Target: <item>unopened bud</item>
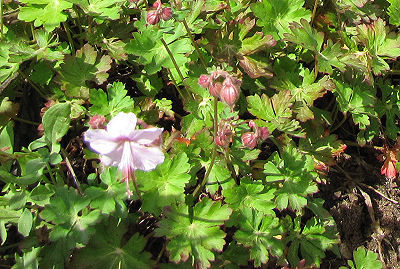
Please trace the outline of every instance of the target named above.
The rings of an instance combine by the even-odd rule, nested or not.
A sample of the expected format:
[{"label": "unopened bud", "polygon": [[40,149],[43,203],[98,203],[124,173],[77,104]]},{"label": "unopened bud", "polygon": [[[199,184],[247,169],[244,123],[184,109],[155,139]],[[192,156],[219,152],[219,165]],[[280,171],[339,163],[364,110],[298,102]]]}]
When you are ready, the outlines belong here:
[{"label": "unopened bud", "polygon": [[220,93],[223,86],[221,82],[218,82],[214,83],[210,83],[209,88],[209,93],[213,96],[217,98],[220,97]]},{"label": "unopened bud", "polygon": [[211,81],[211,79],[209,75],[205,75],[203,73],[200,77],[199,76],[198,83],[201,87],[205,88],[208,88]]},{"label": "unopened bud", "polygon": [[158,1],[154,2],[152,6],[154,6],[152,7],[157,9],[161,4],[160,0],[156,0]]},{"label": "unopened bud", "polygon": [[252,130],[256,130],[257,128],[257,127],[256,123],[252,120],[250,120],[248,124],[249,126]]},{"label": "unopened bud", "polygon": [[153,25],[157,24],[159,22],[160,18],[157,12],[158,11],[152,10],[147,13],[147,15],[146,20],[148,24]]},{"label": "unopened bud", "polygon": [[220,146],[227,146],[231,141],[232,134],[233,134],[231,130],[226,128],[223,128],[217,132],[217,136],[215,138],[215,143]]},{"label": "unopened bud", "polygon": [[242,135],[241,139],[244,146],[250,149],[254,149],[257,145],[257,135],[253,132],[247,132]]},{"label": "unopened bud", "polygon": [[103,116],[99,115],[95,115],[89,119],[89,124],[92,129],[105,129],[105,125],[104,124],[106,120],[107,119]]},{"label": "unopened bud", "polygon": [[[220,100],[226,103],[230,106],[232,106],[235,104],[239,97],[239,89],[241,81],[237,80],[235,81],[230,77],[229,77],[224,80],[222,90],[221,88],[220,95]],[[235,82],[239,81],[240,83]]]},{"label": "unopened bud", "polygon": [[161,18],[166,21],[172,18],[172,9],[169,7],[165,7],[164,9],[163,7],[161,14]]},{"label": "unopened bud", "polygon": [[264,140],[268,138],[270,133],[269,132],[268,128],[266,127],[259,127],[258,130],[258,135],[261,140]]}]

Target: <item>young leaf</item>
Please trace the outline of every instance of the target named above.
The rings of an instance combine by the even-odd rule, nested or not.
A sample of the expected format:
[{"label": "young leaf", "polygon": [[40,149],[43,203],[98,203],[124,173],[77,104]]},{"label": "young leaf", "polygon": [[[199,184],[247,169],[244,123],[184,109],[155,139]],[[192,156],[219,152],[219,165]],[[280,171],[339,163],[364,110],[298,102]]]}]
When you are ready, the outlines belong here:
[{"label": "young leaf", "polygon": [[276,94],[271,98],[264,94],[260,97],[259,95],[249,96],[248,95],[247,100],[249,107],[249,112],[255,116],[263,120],[270,122],[271,123],[267,125],[270,132],[271,132],[275,129],[290,133],[296,133],[300,127],[298,122],[291,119],[292,115],[292,112],[290,108],[292,105],[291,99],[292,97],[289,91],[281,91],[277,94]]},{"label": "young leaf", "polygon": [[[353,255],[354,263],[350,259],[348,262],[350,268],[355,269],[381,269],[383,266],[376,253],[364,248],[365,247],[361,246],[354,251]],[[345,268],[347,267],[342,267],[339,269]]]},{"label": "young leaf", "polygon": [[47,110],[43,116],[42,120],[44,132],[44,136],[47,144],[50,148],[52,152],[59,152],[60,148],[59,141],[67,132],[69,128],[70,119],[71,107],[70,103],[58,103]]},{"label": "young leaf", "polygon": [[28,22],[34,21],[34,26],[37,27],[43,25],[46,30],[50,32],[60,25],[60,23],[66,21],[68,17],[64,10],[72,8],[73,4],[71,1],[59,0],[22,0],[19,2],[26,4],[26,6],[21,7],[18,15],[18,19]]},{"label": "young leaf", "polygon": [[107,223],[103,223],[96,226],[96,232],[89,242],[87,246],[78,250],[73,256],[70,268],[82,268],[80,269],[99,268],[109,269],[118,268],[124,269],[137,268],[153,268],[153,262],[150,258],[150,253],[143,251],[146,244],[146,240],[143,237],[136,233],[130,238],[128,242],[124,244],[124,237],[128,231],[127,226],[124,222],[120,222],[116,219],[111,218]]},{"label": "young leaf", "polygon": [[235,233],[234,237],[240,245],[241,243],[246,247],[250,248],[250,258],[254,261],[254,265],[258,267],[268,262],[269,258],[269,253],[274,256],[280,257],[283,253],[284,246],[281,240],[274,237],[283,234],[281,225],[279,223],[279,219],[274,216],[276,215],[265,215],[253,209],[247,208],[243,208],[241,211],[241,220],[239,224],[239,230]]},{"label": "young leaf", "polygon": [[100,0],[75,0],[84,11],[86,13],[88,13],[93,16],[97,19],[101,21],[106,19],[107,18],[112,20],[116,20],[120,18],[120,14],[119,13],[121,9],[121,6],[124,1],[125,0],[106,0],[108,1]]},{"label": "young leaf", "polygon": [[33,219],[32,214],[29,209],[27,209],[25,208],[19,220],[18,221],[18,231],[24,236],[28,236],[32,228]]},{"label": "young leaf", "polygon": [[143,205],[142,206],[143,210],[150,212],[156,215],[160,215],[162,207],[176,203],[178,201],[184,201],[184,190],[185,184],[189,183],[190,178],[189,171],[191,167],[188,162],[189,160],[185,153],[181,153],[170,160],[167,156],[164,162],[153,170],[148,172],[138,170],[136,173],[137,180],[140,190],[144,192],[142,197],[143,201]]},{"label": "young leaf", "polygon": [[224,238],[226,234],[218,228],[229,218],[232,210],[225,205],[221,206],[221,202],[214,202],[206,198],[194,206],[193,211],[193,219],[192,224],[188,213],[188,205],[182,204],[177,206],[173,205],[165,211],[166,218],[159,221],[159,227],[155,231],[157,236],[165,236],[170,240],[167,246],[169,253],[170,260],[175,262],[186,261],[191,255],[199,268],[206,268],[210,266],[210,261],[216,259],[211,249],[222,251],[225,242]]},{"label": "young leaf", "polygon": [[127,96],[127,91],[124,85],[120,82],[115,82],[107,88],[107,94],[101,89],[90,89],[90,96],[89,100],[92,105],[89,110],[92,115],[99,115],[110,116],[112,117],[116,115],[120,112],[129,112],[133,110],[134,106],[134,102],[132,98]]},{"label": "young leaf", "polygon": [[62,85],[62,89],[66,91],[66,95],[70,97],[85,98],[85,99],[89,97],[89,90],[86,84],[87,81],[94,81],[99,84],[104,83],[108,77],[107,71],[111,68],[111,64],[112,60],[110,56],[104,54],[100,59],[94,48],[90,44],[86,44],[81,49],[76,52],[76,56],[67,56],[64,62],[61,66],[60,75],[59,79]]},{"label": "young leaf", "polygon": [[295,21],[298,22],[302,19],[310,20],[311,12],[303,8],[304,0],[283,0],[278,2],[271,0],[263,0],[262,3],[256,3],[251,5],[251,9],[257,18],[257,25],[263,27],[264,34],[273,36],[275,40],[279,40],[283,38],[285,33],[289,33],[289,24]]}]

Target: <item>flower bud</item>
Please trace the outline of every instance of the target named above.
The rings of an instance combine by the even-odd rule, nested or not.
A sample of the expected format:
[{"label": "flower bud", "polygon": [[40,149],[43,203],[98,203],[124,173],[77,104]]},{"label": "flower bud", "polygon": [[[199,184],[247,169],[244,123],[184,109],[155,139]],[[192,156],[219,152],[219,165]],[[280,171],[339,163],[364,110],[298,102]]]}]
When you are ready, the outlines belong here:
[{"label": "flower bud", "polygon": [[105,129],[105,125],[104,124],[106,120],[107,119],[103,116],[99,115],[95,115],[89,119],[89,124],[92,129]]},{"label": "flower bud", "polygon": [[253,120],[250,120],[248,124],[249,126],[252,130],[256,130],[258,128],[256,124]]},{"label": "flower bud", "polygon": [[166,21],[172,18],[172,9],[169,7],[165,7],[164,9],[163,7],[161,14],[161,18]]},{"label": "flower bud", "polygon": [[202,74],[199,78],[198,80],[198,84],[202,87],[204,88],[208,88],[211,81],[211,80],[210,76]]},{"label": "flower bud", "polygon": [[222,88],[222,84],[221,82],[217,82],[215,83],[210,83],[209,88],[209,93],[213,96],[217,98],[220,97],[220,93]]},{"label": "flower bud", "polygon": [[224,126],[225,127],[221,129],[217,132],[217,136],[215,138],[215,143],[220,146],[227,146],[231,141],[232,133],[233,135],[232,131]]},{"label": "flower bud", "polygon": [[[230,106],[233,106],[238,99],[239,97],[239,88],[241,83],[240,80],[234,79],[230,78],[232,77],[228,77],[223,81],[223,86],[220,92],[220,100],[226,103]],[[237,82],[239,81],[240,83]]]},{"label": "flower bud", "polygon": [[257,137],[256,133],[252,132],[247,132],[243,134],[241,138],[242,142],[242,144],[246,147],[250,149],[254,149],[257,145]]},{"label": "flower bud", "polygon": [[152,6],[153,6],[153,8],[157,9],[161,4],[160,0],[156,0],[158,1],[154,2]]},{"label": "flower bud", "polygon": [[259,127],[258,130],[258,137],[262,140],[264,140],[268,138],[270,133],[269,132],[268,128],[266,127]]},{"label": "flower bud", "polygon": [[152,10],[147,13],[147,15],[146,20],[148,24],[153,25],[157,24],[159,22],[160,18],[156,10]]}]

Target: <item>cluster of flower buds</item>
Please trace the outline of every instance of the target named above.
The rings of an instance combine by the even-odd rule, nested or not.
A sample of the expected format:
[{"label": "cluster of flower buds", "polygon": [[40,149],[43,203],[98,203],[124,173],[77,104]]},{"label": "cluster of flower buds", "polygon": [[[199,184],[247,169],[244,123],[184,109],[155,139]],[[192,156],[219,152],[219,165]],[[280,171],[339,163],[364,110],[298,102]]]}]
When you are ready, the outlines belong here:
[{"label": "cluster of flower buds", "polygon": [[146,20],[148,24],[154,25],[156,24],[162,19],[166,21],[172,18],[172,9],[169,7],[162,7],[161,2],[161,0],[157,0],[153,5],[153,10],[150,10],[147,14]]},{"label": "cluster of flower buds", "polygon": [[250,149],[254,149],[257,145],[258,141],[262,141],[268,138],[269,136],[269,131],[267,127],[258,127],[255,122],[251,120],[249,123],[249,127],[250,127],[252,131],[250,132],[243,133],[241,139],[244,146]]},{"label": "cluster of flower buds", "polygon": [[213,72],[209,75],[204,75],[204,74],[199,77],[198,83],[202,88],[208,88],[211,95],[219,99],[224,102],[230,106],[234,105],[239,97],[240,93],[240,88],[242,81],[232,76],[225,71],[218,70]]}]

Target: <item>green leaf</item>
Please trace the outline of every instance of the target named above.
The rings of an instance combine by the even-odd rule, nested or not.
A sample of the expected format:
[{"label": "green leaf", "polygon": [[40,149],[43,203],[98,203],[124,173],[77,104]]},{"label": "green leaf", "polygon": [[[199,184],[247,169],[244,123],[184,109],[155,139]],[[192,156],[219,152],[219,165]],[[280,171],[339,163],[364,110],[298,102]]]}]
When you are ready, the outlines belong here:
[{"label": "green leaf", "polygon": [[70,103],[60,103],[51,107],[47,110],[43,116],[42,120],[44,132],[44,136],[47,144],[50,148],[52,152],[59,152],[60,148],[59,141],[67,132],[69,128],[70,121],[71,107]]},{"label": "green leaf", "polygon": [[214,202],[206,198],[194,206],[193,211],[193,221],[191,224],[188,212],[188,207],[184,203],[177,206],[173,205],[165,211],[165,218],[159,222],[159,227],[155,231],[157,236],[166,236],[169,240],[167,248],[170,260],[175,262],[184,261],[190,256],[192,256],[198,268],[206,268],[210,266],[210,261],[214,260],[215,256],[211,250],[222,251],[225,242],[224,238],[226,234],[218,228],[229,218],[232,210],[225,205],[221,206],[221,202]]},{"label": "green leaf", "polygon": [[33,219],[32,214],[29,209],[24,209],[24,210],[21,216],[18,221],[18,230],[24,237],[28,236],[32,228]]},{"label": "green leaf", "polygon": [[304,0],[282,0],[277,2],[272,0],[264,0],[260,3],[256,3],[251,5],[251,9],[257,18],[257,25],[263,27],[264,34],[273,36],[275,40],[279,40],[283,38],[285,33],[287,33],[290,31],[289,27],[290,23],[294,22],[298,22],[302,19],[310,20],[311,16],[311,12],[303,8]]},{"label": "green leaf", "polygon": [[290,146],[282,152],[282,160],[276,153],[272,155],[264,167],[266,175],[266,182],[272,182],[277,186],[277,190],[275,192],[276,198],[275,202],[279,210],[289,207],[299,212],[307,203],[306,195],[317,192],[318,189],[313,180],[319,177],[314,171],[314,163],[312,157],[308,155],[303,155],[299,153],[297,149]]},{"label": "green leaf", "polygon": [[124,1],[125,0],[75,0],[84,11],[84,12],[89,14],[97,19],[101,21],[107,19],[116,20],[120,18],[120,14],[121,7]]},{"label": "green leaf", "polygon": [[85,82],[90,81],[94,81],[99,84],[104,83],[108,77],[107,71],[111,68],[111,64],[112,60],[110,56],[106,55],[99,57],[94,48],[89,44],[85,44],[81,49],[76,52],[76,56],[72,56],[68,55],[65,59],[64,63],[60,65],[60,75],[58,78],[62,85],[62,89],[66,91],[67,96],[87,99],[89,96],[89,89]]},{"label": "green leaf", "polygon": [[150,75],[142,74],[136,74],[132,76],[132,79],[136,81],[137,86],[142,93],[147,96],[150,97],[154,98],[157,94],[163,87],[163,83],[161,78],[159,78],[157,74]]},{"label": "green leaf", "polygon": [[[20,211],[16,211],[11,209],[5,208],[0,208],[0,221],[4,223],[10,222],[17,223],[20,217],[22,212]],[[1,238],[5,240],[3,237]]]},{"label": "green leaf", "polygon": [[184,201],[184,190],[185,184],[189,183],[190,177],[191,177],[189,173],[191,167],[188,162],[189,160],[185,153],[181,153],[170,160],[167,155],[164,162],[153,170],[148,172],[140,171],[141,170],[136,171],[137,182],[140,190],[144,193],[142,197],[143,202],[142,209],[156,215],[160,214],[163,207],[180,201]]},{"label": "green leaf", "polygon": [[16,264],[11,268],[14,269],[37,269],[39,268],[38,255],[41,248],[39,247],[37,248],[32,248],[29,252],[25,252],[25,250],[24,249],[23,257],[20,257],[16,252],[15,254],[15,258]]},{"label": "green leaf", "polygon": [[243,208],[241,211],[241,220],[239,224],[239,229],[234,236],[238,243],[250,248],[250,259],[254,260],[254,265],[258,267],[268,262],[269,258],[269,253],[274,256],[280,257],[283,253],[284,246],[281,240],[274,238],[280,236],[283,232],[279,220],[275,215],[265,215],[253,209],[247,208]]},{"label": "green leaf", "polygon": [[[337,236],[328,232],[323,223],[318,222],[316,218],[309,219],[304,227],[301,230],[300,223],[301,219],[298,217],[294,219],[294,224],[291,223],[289,229],[290,233],[288,237],[285,240],[287,244],[290,242],[288,253],[288,259],[291,265],[297,265],[301,259],[305,259],[307,264],[314,264],[319,268],[321,260],[325,257],[325,251],[338,242]],[[286,218],[291,222],[290,217]],[[301,257],[297,256],[300,252]]]},{"label": "green leaf", "polygon": [[42,61],[41,61],[36,64],[35,63],[34,69],[30,77],[34,82],[43,85],[48,85],[53,77],[54,73],[52,71],[46,63]]},{"label": "green leaf", "polygon": [[231,208],[235,210],[239,209],[252,208],[264,214],[268,214],[272,215],[274,214],[272,210],[275,206],[273,200],[275,197],[274,193],[275,189],[268,190],[264,190],[264,187],[261,182],[257,181],[252,181],[246,178],[241,180],[240,185],[235,187],[229,188],[223,190],[223,196],[225,197],[225,201]]},{"label": "green leaf", "polygon": [[72,8],[73,4],[69,1],[61,0],[22,0],[19,2],[26,4],[26,6],[21,7],[18,15],[18,19],[28,22],[34,21],[34,26],[37,27],[43,25],[45,29],[49,32],[53,31],[57,27],[63,22],[67,20],[67,14],[63,11],[67,9]]},{"label": "green leaf", "polygon": [[381,89],[382,94],[381,98],[378,98],[376,104],[374,108],[380,118],[386,115],[386,126],[385,133],[388,137],[392,139],[396,139],[398,134],[400,130],[396,123],[398,117],[400,117],[400,95],[398,89],[382,81],[378,81],[379,88]]},{"label": "green leaf", "polygon": [[255,116],[263,120],[270,122],[268,126],[269,131],[271,132],[275,129],[290,133],[296,132],[300,127],[298,122],[291,119],[292,115],[292,112],[290,108],[292,105],[291,99],[292,97],[289,91],[281,91],[277,94],[276,94],[271,98],[264,94],[260,97],[259,95],[249,96],[248,95],[247,100],[249,107],[249,112]]},{"label": "green leaf", "polygon": [[123,201],[126,199],[126,188],[125,184],[118,179],[119,177],[117,167],[109,167],[104,170],[100,176],[101,180],[103,184],[99,186],[91,186],[86,189],[85,193],[89,199],[91,199],[90,205],[92,208],[101,210],[102,213],[109,214],[116,211],[120,209],[125,209],[126,207]]},{"label": "green leaf", "polygon": [[89,110],[92,115],[99,115],[110,116],[112,117],[116,115],[120,112],[131,112],[134,107],[134,102],[132,98],[127,95],[127,91],[123,83],[119,82],[115,82],[107,88],[107,95],[103,90],[99,89],[98,90],[94,89],[90,89],[90,98],[89,100],[92,105]]},{"label": "green leaf", "polygon": [[0,43],[0,81],[4,86],[3,81],[4,83],[7,79],[11,79],[19,69],[19,63],[13,63],[9,61],[10,59],[11,48],[15,46],[15,44],[19,41],[15,40],[11,40],[9,41],[5,40],[1,40]]},{"label": "green leaf", "polygon": [[110,217],[108,223],[100,224],[96,226],[96,232],[85,248],[79,249],[73,257],[70,266],[73,268],[79,268],[83,269],[96,268],[112,269],[117,268],[125,269],[136,268],[153,268],[153,262],[150,258],[151,254],[143,250],[146,244],[146,239],[136,233],[130,238],[128,242],[124,243],[125,236],[128,231],[127,226],[124,222],[120,222],[116,219]]},{"label": "green leaf", "polygon": [[391,4],[390,5],[388,8],[388,14],[390,17],[389,22],[390,20],[390,23],[396,26],[400,26],[400,0],[389,0],[387,1]]},{"label": "green leaf", "polygon": [[61,240],[65,240],[69,247],[65,250],[72,249],[76,243],[86,243],[94,232],[93,225],[100,220],[100,211],[98,210],[89,211],[84,209],[89,205],[90,200],[88,198],[84,198],[79,195],[72,189],[68,189],[65,187],[61,187],[56,190],[55,195],[51,198],[50,202],[40,214],[43,219],[56,225],[50,234],[50,239],[53,241],[59,241],[58,244],[64,244]]},{"label": "green leaf", "polygon": [[383,266],[381,262],[378,258],[378,255],[374,252],[364,248],[365,247],[361,246],[354,251],[353,256],[355,266],[351,266],[352,268],[359,269],[381,269]]},{"label": "green leaf", "polygon": [[[173,39],[171,35],[163,35],[161,31],[156,31],[148,27],[146,30],[141,33],[137,32],[134,33],[134,38],[127,44],[126,49],[127,53],[133,54],[139,57],[139,62],[145,66],[145,71],[150,75],[160,71],[162,67],[170,69],[176,73],[176,69],[166,49],[160,39],[164,37],[169,49],[172,53],[178,66],[185,78],[188,71],[185,65],[190,59],[187,55],[194,51],[189,38]],[[179,84],[180,81],[178,76],[174,76]]]},{"label": "green leaf", "polygon": [[363,84],[359,81],[355,81],[352,85],[336,80],[335,81],[336,88],[334,90],[335,95],[337,95],[337,99],[339,106],[340,110],[344,112],[351,112],[353,119],[355,124],[359,124],[360,129],[365,129],[370,123],[370,115],[374,116],[376,113],[373,108],[376,101],[375,93],[371,91],[370,87]]}]

